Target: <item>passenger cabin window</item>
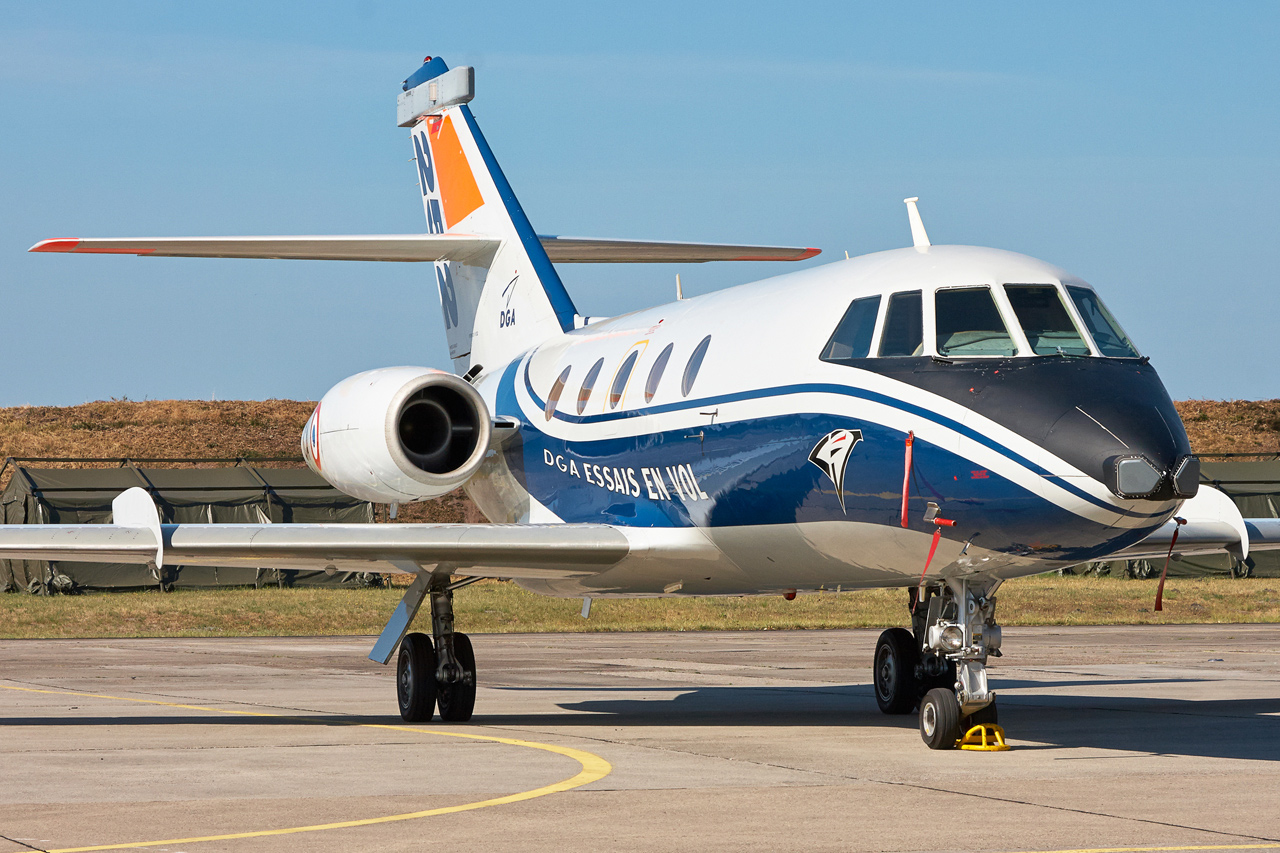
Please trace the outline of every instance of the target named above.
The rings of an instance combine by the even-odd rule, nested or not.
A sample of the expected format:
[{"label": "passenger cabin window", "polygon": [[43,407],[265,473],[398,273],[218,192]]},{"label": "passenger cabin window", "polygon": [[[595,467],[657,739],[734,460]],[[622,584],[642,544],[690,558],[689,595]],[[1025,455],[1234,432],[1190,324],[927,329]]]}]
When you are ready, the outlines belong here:
[{"label": "passenger cabin window", "polygon": [[696,347],[690,357],[683,375],[681,387],[682,395],[686,397],[690,394],[711,340],[711,336],[707,335]]},{"label": "passenger cabin window", "polygon": [[1085,324],[1092,336],[1100,354],[1109,357],[1138,357],[1138,353],[1119,325],[1094,292],[1088,288],[1076,286],[1067,286],[1067,290]]},{"label": "passenger cabin window", "polygon": [[1011,356],[1016,353],[1016,347],[995,303],[989,287],[941,289],[935,295],[936,333],[936,350],[939,355],[956,357]]},{"label": "passenger cabin window", "polygon": [[592,366],[585,377],[578,396],[577,405],[577,411],[579,415],[583,414],[591,395],[594,385],[597,380],[604,363],[604,359],[600,358]]},{"label": "passenger cabin window", "polygon": [[616,374],[610,390],[609,403],[611,409],[616,409],[623,397],[629,379],[640,353],[638,349],[632,351],[626,358]]},{"label": "passenger cabin window", "polygon": [[651,402],[655,395],[660,381],[674,348],[674,344],[669,343],[661,352],[655,361],[650,371],[646,384],[644,395],[646,404]]},{"label": "passenger cabin window", "polygon": [[868,357],[870,350],[881,299],[880,294],[876,296],[856,299],[850,304],[820,356],[821,360],[836,362],[853,359],[860,359]]},{"label": "passenger cabin window", "polygon": [[893,294],[889,299],[886,317],[880,343],[879,356],[886,357],[919,356],[923,351],[922,305],[921,290]]},{"label": "passenger cabin window", "polygon": [[555,410],[571,371],[571,366],[565,368],[554,383],[548,395],[544,412],[546,420],[550,421],[554,414]]},{"label": "passenger cabin window", "polygon": [[1004,289],[1009,301],[1034,353],[1038,355],[1050,355],[1059,354],[1088,356],[1090,352],[1087,344],[1072,319],[1057,288],[1051,285],[1005,284]]}]

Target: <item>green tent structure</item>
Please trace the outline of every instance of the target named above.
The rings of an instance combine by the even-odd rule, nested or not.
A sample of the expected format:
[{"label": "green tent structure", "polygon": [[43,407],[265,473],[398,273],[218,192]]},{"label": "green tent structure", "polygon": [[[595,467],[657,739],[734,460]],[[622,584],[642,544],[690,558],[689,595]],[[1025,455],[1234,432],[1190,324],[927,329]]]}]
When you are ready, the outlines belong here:
[{"label": "green tent structure", "polygon": [[[241,460],[29,460],[9,458],[0,471],[13,473],[0,498],[0,520],[7,524],[75,524],[110,523],[112,500],[125,489],[141,485],[159,505],[163,523],[373,523],[374,505],[339,492],[307,468],[254,467]],[[259,568],[192,566],[164,566],[160,571],[143,565],[0,560],[0,590],[43,594],[89,590],[123,590],[237,586],[381,586],[382,577],[368,573],[280,570],[267,566]],[[117,463],[114,468],[29,467],[28,463]],[[182,467],[140,467],[137,463],[189,463]],[[238,463],[227,467],[191,467],[191,463]]]}]

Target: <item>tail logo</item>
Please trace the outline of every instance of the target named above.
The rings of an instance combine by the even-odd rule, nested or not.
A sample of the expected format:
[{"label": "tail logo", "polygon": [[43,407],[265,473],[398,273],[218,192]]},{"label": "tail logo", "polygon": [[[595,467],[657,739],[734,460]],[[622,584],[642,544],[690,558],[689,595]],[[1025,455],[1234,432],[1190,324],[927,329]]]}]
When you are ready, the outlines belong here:
[{"label": "tail logo", "polygon": [[825,474],[835,486],[839,503],[843,512],[847,514],[844,495],[844,482],[849,455],[855,446],[863,440],[861,430],[836,429],[825,436],[814,446],[809,455],[809,460]]},{"label": "tail logo", "polygon": [[511,308],[511,301],[514,294],[519,278],[518,272],[503,290],[502,294],[505,298],[505,303],[499,314],[499,328],[503,328],[514,326],[516,321],[515,309]]}]

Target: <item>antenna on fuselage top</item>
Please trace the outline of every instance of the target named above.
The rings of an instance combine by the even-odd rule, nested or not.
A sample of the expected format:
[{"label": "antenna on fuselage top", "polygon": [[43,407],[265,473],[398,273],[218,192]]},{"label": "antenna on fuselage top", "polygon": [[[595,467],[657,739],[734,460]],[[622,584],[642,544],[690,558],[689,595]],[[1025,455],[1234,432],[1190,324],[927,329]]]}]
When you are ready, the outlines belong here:
[{"label": "antenna on fuselage top", "polygon": [[928,249],[931,245],[923,224],[917,205],[918,197],[903,199],[908,208],[908,214],[914,247],[918,250]]},{"label": "antenna on fuselage top", "polygon": [[678,302],[684,299],[683,294],[681,281],[680,276],[677,272],[676,277],[676,298]]}]

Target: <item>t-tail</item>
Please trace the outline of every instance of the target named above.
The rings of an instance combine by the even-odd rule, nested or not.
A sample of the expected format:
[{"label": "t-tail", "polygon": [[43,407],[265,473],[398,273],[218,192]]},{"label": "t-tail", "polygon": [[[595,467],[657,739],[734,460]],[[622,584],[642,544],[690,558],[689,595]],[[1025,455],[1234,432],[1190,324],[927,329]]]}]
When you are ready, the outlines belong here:
[{"label": "t-tail", "polygon": [[405,82],[397,103],[399,125],[410,128],[428,233],[485,238],[484,248],[471,256],[437,261],[434,266],[450,354],[457,372],[499,367],[530,347],[574,328],[577,311],[467,106],[474,93],[474,72],[469,66],[450,70],[441,58],[430,58]]}]

